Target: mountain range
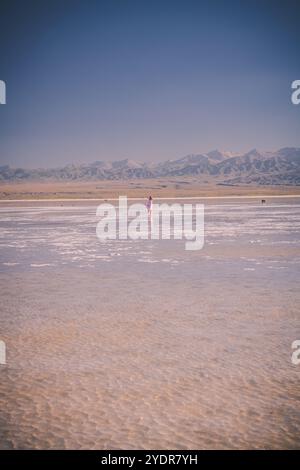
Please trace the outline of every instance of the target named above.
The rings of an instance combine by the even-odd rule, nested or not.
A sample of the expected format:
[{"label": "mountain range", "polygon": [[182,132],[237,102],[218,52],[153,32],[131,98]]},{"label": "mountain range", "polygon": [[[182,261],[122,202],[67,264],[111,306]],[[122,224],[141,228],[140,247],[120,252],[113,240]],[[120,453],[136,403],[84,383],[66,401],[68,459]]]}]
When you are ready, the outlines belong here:
[{"label": "mountain range", "polygon": [[276,151],[260,152],[254,149],[244,154],[234,154],[217,150],[201,154],[189,154],[182,158],[158,163],[144,163],[127,159],[113,162],[98,161],[88,164],[72,164],[61,167],[45,169],[41,168],[35,169],[13,168],[7,165],[0,166],[0,181],[6,182],[27,181],[45,181],[49,180],[64,181],[114,180],[187,176],[192,177],[221,185],[300,185],[300,148],[287,147]]}]

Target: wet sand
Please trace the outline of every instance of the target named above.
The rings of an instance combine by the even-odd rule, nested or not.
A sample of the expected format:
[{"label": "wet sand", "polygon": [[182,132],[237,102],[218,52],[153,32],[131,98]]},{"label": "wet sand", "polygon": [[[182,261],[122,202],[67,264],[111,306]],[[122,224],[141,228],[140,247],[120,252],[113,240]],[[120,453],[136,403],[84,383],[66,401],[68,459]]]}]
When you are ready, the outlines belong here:
[{"label": "wet sand", "polygon": [[88,449],[157,449],[300,448],[300,367],[291,363],[291,343],[300,337],[299,304],[300,230],[300,200],[279,198],[262,205],[256,200],[205,201],[205,247],[198,252],[184,251],[184,241],[118,240],[101,244],[96,237],[95,202],[66,203],[50,202],[0,203],[1,254],[0,275],[0,336],[7,344],[7,365],[0,367],[0,448],[5,449]]}]

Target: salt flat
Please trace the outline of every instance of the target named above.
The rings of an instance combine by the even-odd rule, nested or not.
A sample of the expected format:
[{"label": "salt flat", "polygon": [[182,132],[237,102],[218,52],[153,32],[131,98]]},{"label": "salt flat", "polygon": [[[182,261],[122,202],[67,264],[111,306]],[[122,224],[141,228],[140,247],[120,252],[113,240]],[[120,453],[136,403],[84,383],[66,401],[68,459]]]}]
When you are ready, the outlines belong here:
[{"label": "salt flat", "polygon": [[0,289],[1,297],[0,336],[7,344],[7,365],[0,367],[0,445],[1,449],[56,448],[124,448],[187,449],[206,448],[300,448],[300,367],[291,363],[291,343],[300,337],[299,305],[300,237],[300,202],[298,198],[271,198],[263,206],[257,199],[205,201],[205,245],[201,251],[185,252],[183,240],[118,240],[101,243],[96,236],[96,203],[89,201],[62,203],[55,202],[0,203]]}]

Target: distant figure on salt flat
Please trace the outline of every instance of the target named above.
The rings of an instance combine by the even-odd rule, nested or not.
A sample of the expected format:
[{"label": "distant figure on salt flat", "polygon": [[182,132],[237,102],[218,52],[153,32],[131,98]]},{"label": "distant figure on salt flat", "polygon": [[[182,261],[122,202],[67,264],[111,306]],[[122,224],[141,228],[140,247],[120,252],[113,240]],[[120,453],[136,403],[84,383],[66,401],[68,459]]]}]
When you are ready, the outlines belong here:
[{"label": "distant figure on salt flat", "polygon": [[262,204],[266,203],[266,201],[267,200],[263,199],[261,201]]},{"label": "distant figure on salt flat", "polygon": [[147,201],[146,205],[148,212],[149,216],[151,214],[152,210],[153,200],[151,195],[150,195]]}]

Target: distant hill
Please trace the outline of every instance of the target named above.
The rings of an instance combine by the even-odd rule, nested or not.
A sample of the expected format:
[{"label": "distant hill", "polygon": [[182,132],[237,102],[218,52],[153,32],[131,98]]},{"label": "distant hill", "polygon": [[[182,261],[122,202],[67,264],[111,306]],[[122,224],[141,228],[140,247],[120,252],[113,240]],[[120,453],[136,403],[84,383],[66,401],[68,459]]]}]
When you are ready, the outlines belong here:
[{"label": "distant hill", "polygon": [[283,148],[277,151],[261,152],[254,149],[244,154],[236,155],[226,152],[221,152],[217,150],[201,154],[191,154],[176,160],[170,160],[159,163],[144,163],[126,159],[112,162],[98,161],[89,164],[69,165],[62,167],[46,169],[32,169],[12,168],[7,165],[0,167],[0,181],[10,182],[23,181],[43,181],[52,180],[59,181],[116,180],[185,176],[191,176],[203,178],[207,181],[222,185],[300,185],[300,148]]}]

